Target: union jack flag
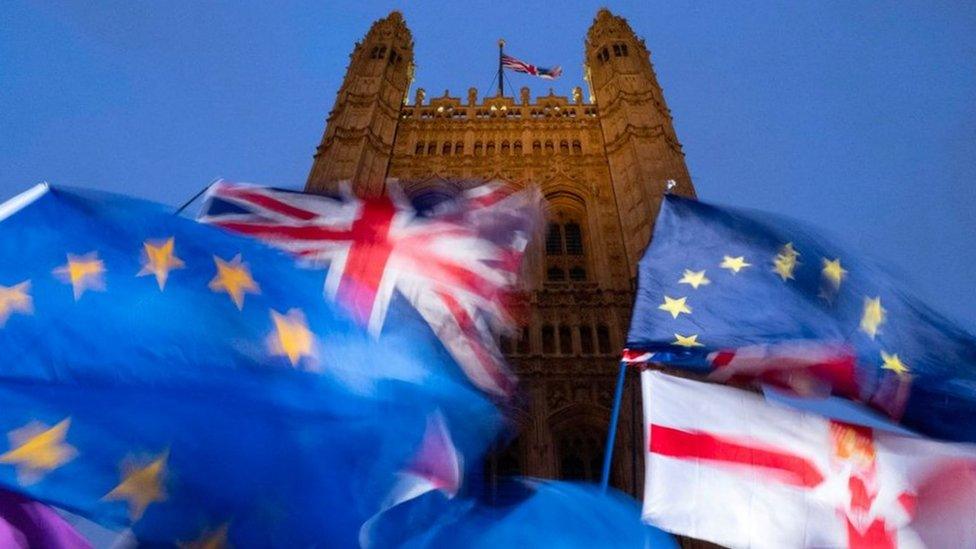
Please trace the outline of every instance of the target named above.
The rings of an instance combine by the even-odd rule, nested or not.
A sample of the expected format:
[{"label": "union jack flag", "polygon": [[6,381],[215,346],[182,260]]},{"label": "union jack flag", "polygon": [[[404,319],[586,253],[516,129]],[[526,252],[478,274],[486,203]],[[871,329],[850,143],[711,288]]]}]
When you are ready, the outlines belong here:
[{"label": "union jack flag", "polygon": [[515,71],[532,75],[547,79],[554,79],[558,77],[562,74],[562,70],[560,66],[556,66],[551,68],[540,67],[530,64],[508,55],[502,53],[501,60],[502,67],[508,68]]},{"label": "union jack flag", "polygon": [[515,388],[515,380],[496,344],[496,334],[514,324],[505,306],[517,280],[518,269],[538,210],[538,199],[532,192],[509,193],[497,182],[480,186],[439,207],[431,215],[421,215],[395,190],[390,196],[362,199],[347,193],[342,199],[281,190],[219,182],[209,190],[209,199],[199,220],[255,237],[294,254],[315,266],[329,266],[324,292],[346,307],[354,318],[376,335],[381,332],[394,291],[402,295],[422,316],[472,382],[484,391],[508,397]]}]

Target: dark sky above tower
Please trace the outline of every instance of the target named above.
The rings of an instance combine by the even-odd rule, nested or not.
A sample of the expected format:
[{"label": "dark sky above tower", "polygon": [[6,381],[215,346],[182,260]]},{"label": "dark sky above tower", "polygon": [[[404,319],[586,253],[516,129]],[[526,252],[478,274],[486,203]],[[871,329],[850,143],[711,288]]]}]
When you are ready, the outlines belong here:
[{"label": "dark sky above tower", "polygon": [[[125,192],[172,204],[180,203],[216,176],[300,188],[353,46],[373,22],[393,9],[402,10],[416,41],[417,81],[433,97],[448,88],[462,98],[470,85],[486,95],[497,67],[497,38],[505,37],[508,52],[536,65],[563,65],[564,75],[555,83],[507,73],[513,90],[528,85],[536,96],[554,90],[565,95],[582,82],[583,39],[601,3],[576,1],[571,9],[549,3],[493,2],[334,2],[170,4],[25,2],[14,0],[0,11],[0,186],[1,200],[41,180]],[[825,227],[869,254],[893,264],[916,291],[938,308],[975,330],[976,207],[976,7],[957,2],[938,5],[815,3],[710,4],[634,1],[611,4],[647,42],[700,198],[776,211]]]}]

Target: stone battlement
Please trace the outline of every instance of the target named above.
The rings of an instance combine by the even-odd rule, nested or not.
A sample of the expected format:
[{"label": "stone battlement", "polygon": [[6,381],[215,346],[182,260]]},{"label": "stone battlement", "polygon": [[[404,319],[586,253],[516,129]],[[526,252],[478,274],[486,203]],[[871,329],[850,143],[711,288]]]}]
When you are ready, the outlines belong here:
[{"label": "stone battlement", "polygon": [[401,110],[401,118],[440,119],[538,118],[560,118],[597,117],[597,107],[592,103],[584,102],[582,89],[578,87],[573,88],[573,98],[556,95],[551,88],[548,95],[536,97],[533,103],[528,87],[523,87],[520,91],[520,97],[518,102],[511,96],[487,96],[479,103],[477,88],[469,88],[467,100],[464,104],[460,97],[451,97],[449,90],[445,90],[444,95],[426,101],[426,91],[422,88],[417,88],[413,104],[405,104]]}]

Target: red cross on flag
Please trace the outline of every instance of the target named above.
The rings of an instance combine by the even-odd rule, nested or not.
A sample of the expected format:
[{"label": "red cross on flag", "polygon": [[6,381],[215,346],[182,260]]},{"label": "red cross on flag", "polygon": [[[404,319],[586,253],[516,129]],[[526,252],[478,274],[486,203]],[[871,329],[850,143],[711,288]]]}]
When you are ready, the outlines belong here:
[{"label": "red cross on flag", "polygon": [[736,548],[829,547],[871,548],[976,547],[976,451],[972,447],[948,444],[843,423],[766,403],[761,396],[746,391],[667,376],[659,372],[645,371],[642,376],[646,431],[644,519],[668,531]]}]

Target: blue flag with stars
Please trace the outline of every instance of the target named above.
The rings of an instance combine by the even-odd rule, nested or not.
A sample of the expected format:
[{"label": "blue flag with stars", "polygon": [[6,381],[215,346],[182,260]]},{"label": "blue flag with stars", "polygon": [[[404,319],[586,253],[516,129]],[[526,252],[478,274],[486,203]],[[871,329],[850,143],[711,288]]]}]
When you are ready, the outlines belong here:
[{"label": "blue flag with stars", "polygon": [[0,207],[0,369],[0,486],[113,527],[129,527],[141,543],[207,542],[249,546],[354,546],[362,523],[382,509],[399,472],[413,463],[431,413],[441,414],[456,426],[463,420],[468,429],[455,429],[455,444],[464,455],[481,455],[500,421],[495,406],[470,385],[450,374],[450,357],[420,316],[405,309],[377,341],[322,296],[324,271],[298,268],[292,259],[253,240],[172,215],[160,206],[125,197],[39,186]]},{"label": "blue flag with stars", "polygon": [[658,215],[653,241],[640,262],[637,296],[625,355],[692,371],[719,382],[754,381],[774,385],[801,395],[838,395],[865,404],[923,435],[954,441],[976,441],[976,367],[976,338],[907,293],[882,270],[800,223],[767,214],[721,207],[668,194]]}]

